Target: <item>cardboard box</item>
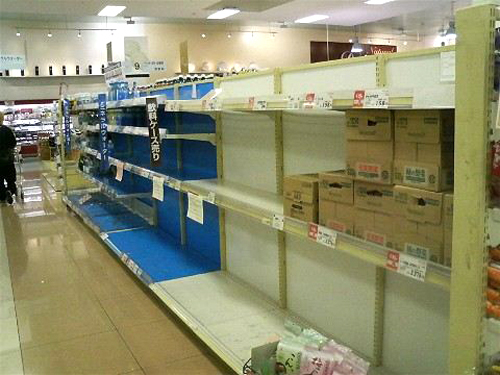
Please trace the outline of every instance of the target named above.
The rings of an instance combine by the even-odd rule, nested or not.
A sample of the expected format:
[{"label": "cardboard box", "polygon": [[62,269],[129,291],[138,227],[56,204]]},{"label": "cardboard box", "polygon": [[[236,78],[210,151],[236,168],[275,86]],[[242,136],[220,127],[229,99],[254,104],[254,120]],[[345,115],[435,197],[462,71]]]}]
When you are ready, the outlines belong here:
[{"label": "cardboard box", "polygon": [[432,192],[420,189],[398,185],[394,186],[395,214],[398,215],[403,216],[410,220],[422,223],[429,223],[442,225],[443,197],[443,193]]},{"label": "cardboard box", "polygon": [[453,167],[441,167],[435,164],[424,163],[401,160],[394,160],[394,169],[393,180],[395,184],[397,184],[425,189],[435,192],[439,192],[453,188],[454,180]]},{"label": "cardboard box", "polygon": [[353,235],[354,234],[355,214],[355,207],[352,205],[326,200],[320,198],[319,205],[319,224],[326,227],[331,228],[339,232],[342,232]]},{"label": "cardboard box", "polygon": [[393,186],[376,184],[356,181],[354,185],[354,202],[356,207],[358,208],[389,214],[393,214],[395,210],[394,191]]},{"label": "cardboard box", "polygon": [[454,156],[453,149],[453,144],[447,143],[430,144],[416,143],[408,143],[396,142],[395,147],[394,174],[394,183],[409,186],[419,187],[433,191],[437,191],[450,190],[453,186],[453,160]]},{"label": "cardboard box", "polygon": [[444,244],[443,237],[443,224],[437,224],[421,223],[409,220],[404,217],[399,216],[395,216],[394,219],[397,224],[399,229],[395,236],[395,249],[413,256],[432,261],[438,263],[442,263],[443,259]]},{"label": "cardboard box", "polygon": [[347,141],[346,146],[346,155],[347,175],[359,180],[384,184],[392,184],[394,149],[394,145],[393,141]]},{"label": "cardboard box", "polygon": [[387,110],[354,110],[346,111],[346,136],[348,140],[388,141],[393,139],[393,134],[394,124],[392,111]]},{"label": "cardboard box", "polygon": [[396,142],[435,143],[453,142],[454,138],[454,110],[399,110],[395,112],[395,138]]},{"label": "cardboard box", "polygon": [[319,200],[326,200],[353,205],[354,201],[354,183],[353,179],[342,171],[335,172],[327,172],[319,174]]},{"label": "cardboard box", "polygon": [[287,176],[284,179],[284,197],[293,201],[301,203],[306,203],[310,204],[317,203],[318,199],[318,183],[319,179],[317,174],[305,174],[301,175],[297,175]]},{"label": "cardboard box", "polygon": [[284,200],[284,215],[301,220],[307,222],[318,223],[318,202],[313,203],[309,203],[299,202],[286,198]]},{"label": "cardboard box", "polygon": [[445,193],[444,196],[443,220],[444,236],[444,257],[443,262],[445,266],[451,267],[452,257],[452,248],[453,226],[453,209],[454,211],[453,202],[453,193]]},{"label": "cardboard box", "polygon": [[367,241],[391,248],[394,248],[395,230],[394,220],[392,215],[390,215],[362,209],[355,207],[355,226],[354,230],[356,236],[364,239]]}]

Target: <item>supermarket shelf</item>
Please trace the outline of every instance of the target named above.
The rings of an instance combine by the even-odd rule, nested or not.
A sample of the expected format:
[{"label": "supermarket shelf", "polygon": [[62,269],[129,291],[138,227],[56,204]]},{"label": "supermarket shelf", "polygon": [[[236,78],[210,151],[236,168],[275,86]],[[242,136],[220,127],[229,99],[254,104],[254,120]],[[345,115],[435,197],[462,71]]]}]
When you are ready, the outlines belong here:
[{"label": "supermarket shelf", "polygon": [[105,76],[102,74],[83,74],[81,75],[56,75],[48,76],[44,75],[40,76],[0,76],[0,79],[10,79],[21,80],[42,79],[55,79],[59,80],[63,78],[101,78],[101,79]]},{"label": "supermarket shelf", "polygon": [[[204,200],[213,203],[220,207],[240,213],[258,220],[263,224],[272,226],[274,214],[283,215],[282,196],[255,189],[248,188],[234,183],[212,180],[183,181],[140,167],[125,163],[124,168],[151,180],[155,176],[164,178],[166,185],[179,191],[192,193],[202,196]],[[392,270],[386,267],[388,253],[393,250],[338,231],[335,249],[374,265]],[[448,290],[450,286],[451,269],[443,265],[428,261],[425,282],[435,285]],[[309,230],[309,223],[288,217],[284,217],[284,226],[283,231],[310,241],[316,242],[308,236]],[[117,159],[110,158],[110,163],[122,162]],[[98,152],[94,150],[90,152]]]},{"label": "supermarket shelf", "polygon": [[[211,143],[212,145],[216,145],[216,137],[214,133],[202,133],[180,134],[175,134],[167,133],[167,129],[159,129],[160,133],[161,139],[174,140],[181,140],[204,141]],[[122,134],[143,136],[148,137],[149,135],[149,129],[145,127],[128,126],[124,126],[108,125],[108,132]],[[95,132],[99,131],[98,125],[94,126],[86,125],[80,128],[84,131]]]},{"label": "supermarket shelf", "polygon": [[[106,105],[108,109],[120,108],[146,106],[146,97],[140,97],[138,98],[126,99],[122,100],[112,101],[108,101]],[[77,106],[76,106],[75,110],[79,111],[94,110],[98,110],[98,103],[89,103]],[[158,105],[164,104],[166,100],[166,95],[158,95],[154,97],[158,100],[157,101]]]},{"label": "supermarket shelf", "polygon": [[[202,99],[192,100],[166,100],[165,105],[165,112],[204,112],[208,113],[216,111],[254,111],[258,112],[292,110],[323,111],[352,109],[355,90],[344,90],[324,93],[307,93],[295,95],[282,94],[250,97]],[[388,109],[437,109],[454,108],[454,85],[450,84],[440,87],[405,89],[386,89],[388,97]]]}]

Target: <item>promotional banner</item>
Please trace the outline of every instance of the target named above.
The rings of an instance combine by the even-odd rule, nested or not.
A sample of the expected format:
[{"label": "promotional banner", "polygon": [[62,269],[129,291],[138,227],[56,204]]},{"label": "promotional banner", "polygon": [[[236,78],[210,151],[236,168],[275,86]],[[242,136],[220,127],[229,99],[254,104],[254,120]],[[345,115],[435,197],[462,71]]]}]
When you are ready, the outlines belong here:
[{"label": "promotional banner", "polygon": [[161,138],[159,130],[157,111],[158,107],[157,103],[157,99],[154,97],[147,97],[146,99],[147,123],[149,131],[150,149],[150,154],[151,166],[156,167],[161,166]]},{"label": "promotional banner", "polygon": [[67,153],[71,151],[71,134],[70,107],[70,103],[68,99],[64,99],[63,102],[63,120],[64,124],[65,144],[65,148]]},{"label": "promotional banner", "polygon": [[108,129],[106,107],[106,93],[102,93],[98,95],[98,108],[99,128],[100,150],[101,160],[101,164],[100,168],[101,172],[105,172],[108,167]]},{"label": "promotional banner", "polygon": [[150,61],[148,55],[148,37],[124,37],[124,52],[125,62],[124,60],[125,75],[138,75],[149,74],[146,70],[144,65]]}]

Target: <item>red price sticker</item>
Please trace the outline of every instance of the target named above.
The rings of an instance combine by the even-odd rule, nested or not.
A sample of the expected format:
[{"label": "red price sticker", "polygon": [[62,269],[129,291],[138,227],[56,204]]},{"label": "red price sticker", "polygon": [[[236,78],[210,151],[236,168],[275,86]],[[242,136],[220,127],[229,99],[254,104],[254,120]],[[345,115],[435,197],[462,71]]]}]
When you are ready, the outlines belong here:
[{"label": "red price sticker", "polygon": [[308,233],[308,237],[316,241],[317,240],[318,232],[318,225],[313,223],[309,223]]}]

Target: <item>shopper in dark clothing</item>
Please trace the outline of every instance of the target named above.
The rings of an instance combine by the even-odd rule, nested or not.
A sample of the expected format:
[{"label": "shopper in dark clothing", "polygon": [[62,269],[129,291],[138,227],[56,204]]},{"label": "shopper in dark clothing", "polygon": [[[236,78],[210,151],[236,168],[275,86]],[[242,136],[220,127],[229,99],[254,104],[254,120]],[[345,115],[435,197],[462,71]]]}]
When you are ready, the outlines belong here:
[{"label": "shopper in dark clothing", "polygon": [[[14,132],[8,127],[3,124],[4,116],[2,112],[0,112],[0,202],[6,202],[12,205],[13,201],[13,195],[17,194],[16,183],[16,171],[14,163],[14,149],[17,143]],[[5,183],[7,187],[6,189]]]}]

